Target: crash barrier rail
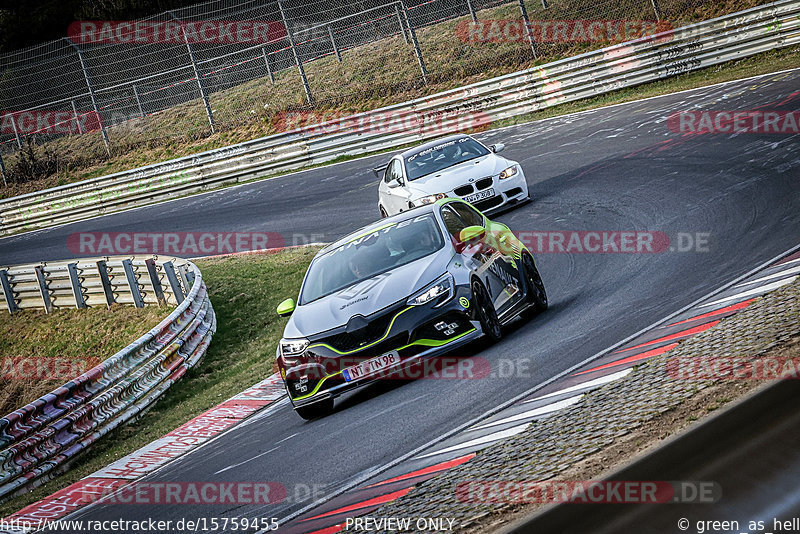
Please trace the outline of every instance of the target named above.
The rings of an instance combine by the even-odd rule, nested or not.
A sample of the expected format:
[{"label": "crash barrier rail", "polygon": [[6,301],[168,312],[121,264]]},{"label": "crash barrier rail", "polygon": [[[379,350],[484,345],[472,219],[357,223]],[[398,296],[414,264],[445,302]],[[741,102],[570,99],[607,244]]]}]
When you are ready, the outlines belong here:
[{"label": "crash barrier rail", "polygon": [[96,441],[116,428],[140,416],[175,382],[203,357],[216,330],[216,318],[199,269],[187,260],[175,258],[167,260],[135,256],[123,258],[115,257],[10,267],[0,270],[0,278],[9,311],[27,308],[83,307],[89,305],[117,303],[169,303],[178,305],[173,312],[150,331],[100,364],[49,393],[0,419],[0,500],[7,499],[45,482],[68,467],[69,463]]},{"label": "crash barrier rail", "polygon": [[800,0],[784,0],[631,41],[407,102],[199,154],[0,201],[0,234],[6,234],[65,223],[144,205],[203,191],[228,183],[240,182],[330,161],[338,157],[388,149],[440,136],[442,132],[481,128],[501,120],[528,114],[545,108],[684,73],[778,48],[800,43]]}]

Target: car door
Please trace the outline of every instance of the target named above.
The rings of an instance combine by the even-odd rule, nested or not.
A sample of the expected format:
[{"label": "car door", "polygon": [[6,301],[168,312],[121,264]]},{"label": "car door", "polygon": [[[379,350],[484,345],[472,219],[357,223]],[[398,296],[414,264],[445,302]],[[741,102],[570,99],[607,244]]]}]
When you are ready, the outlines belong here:
[{"label": "car door", "polygon": [[[444,220],[449,232],[451,228],[460,230],[469,226],[483,226],[488,233],[481,242],[470,246],[464,250],[463,254],[474,262],[476,270],[487,287],[499,315],[511,308],[522,299],[522,285],[516,262],[513,256],[500,241],[504,236],[496,236],[491,226],[478,211],[466,203],[455,201],[447,204],[443,209],[443,218],[447,217],[450,221]],[[453,215],[445,215],[445,210]]]}]

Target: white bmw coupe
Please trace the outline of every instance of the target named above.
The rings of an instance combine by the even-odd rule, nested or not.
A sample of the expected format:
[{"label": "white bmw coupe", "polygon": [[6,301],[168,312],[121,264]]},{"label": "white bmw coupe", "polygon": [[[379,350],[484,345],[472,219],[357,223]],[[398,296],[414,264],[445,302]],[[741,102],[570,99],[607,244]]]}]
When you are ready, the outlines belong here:
[{"label": "white bmw coupe", "polygon": [[505,145],[498,144],[487,147],[468,135],[459,134],[436,140],[395,155],[389,162],[381,176],[384,166],[372,170],[380,180],[379,189],[379,210],[382,217],[391,216],[403,211],[447,197],[460,198],[472,204],[484,213],[490,214],[529,200],[529,192],[523,171],[518,163],[499,156]]}]

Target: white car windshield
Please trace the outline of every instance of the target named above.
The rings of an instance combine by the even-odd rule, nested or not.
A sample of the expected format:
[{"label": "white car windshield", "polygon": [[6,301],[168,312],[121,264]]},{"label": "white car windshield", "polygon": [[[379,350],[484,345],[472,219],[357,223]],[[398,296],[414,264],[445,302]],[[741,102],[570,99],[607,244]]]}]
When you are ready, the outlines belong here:
[{"label": "white car windshield", "polygon": [[306,304],[362,281],[429,255],[441,249],[445,243],[441,228],[431,213],[395,222],[360,235],[315,259],[310,266],[303,284],[299,304]]},{"label": "white car windshield", "polygon": [[464,137],[442,143],[415,153],[405,158],[406,172],[408,179],[412,181],[424,176],[441,171],[449,167],[489,154],[488,150],[478,142],[468,137]]}]

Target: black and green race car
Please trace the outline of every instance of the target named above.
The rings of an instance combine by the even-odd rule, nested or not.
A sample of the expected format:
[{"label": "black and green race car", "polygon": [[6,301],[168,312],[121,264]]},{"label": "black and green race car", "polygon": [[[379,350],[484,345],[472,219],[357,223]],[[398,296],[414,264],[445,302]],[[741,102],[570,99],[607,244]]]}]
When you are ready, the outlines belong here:
[{"label": "black and green race car", "polygon": [[369,225],[320,250],[306,272],[297,302],[289,298],[278,307],[279,316],[290,316],[277,351],[278,364],[290,399],[299,415],[307,420],[330,413],[337,395],[390,375],[426,358],[437,356],[485,335],[492,341],[501,339],[503,325],[523,313],[538,312],[547,309],[547,294],[531,254],[506,225],[491,221],[472,206],[459,199],[445,198]]}]

